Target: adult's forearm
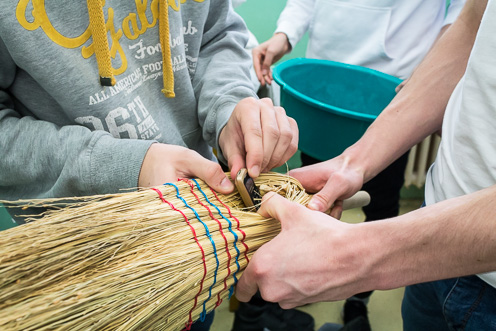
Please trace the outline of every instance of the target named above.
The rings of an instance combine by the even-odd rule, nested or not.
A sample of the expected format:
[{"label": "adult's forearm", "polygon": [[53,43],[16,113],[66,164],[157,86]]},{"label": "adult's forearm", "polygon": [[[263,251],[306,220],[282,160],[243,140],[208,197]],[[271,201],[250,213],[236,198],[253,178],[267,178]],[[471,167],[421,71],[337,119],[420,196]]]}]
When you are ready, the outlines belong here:
[{"label": "adult's forearm", "polygon": [[362,234],[371,242],[369,247],[372,255],[365,258],[372,262],[367,266],[370,282],[366,287],[370,289],[391,289],[411,284],[487,272],[496,270],[496,238],[494,208],[496,201],[496,185],[468,195],[447,200],[389,220],[367,223],[362,224]]},{"label": "adult's forearm", "polygon": [[408,82],[370,127],[361,139],[344,153],[344,157],[349,158],[349,162],[363,165],[365,169],[364,180],[368,181],[413,146],[441,128],[443,116],[450,97],[456,85],[465,72],[466,66],[478,29],[485,8],[484,1],[471,0],[467,2],[457,21],[446,31],[416,70]]}]

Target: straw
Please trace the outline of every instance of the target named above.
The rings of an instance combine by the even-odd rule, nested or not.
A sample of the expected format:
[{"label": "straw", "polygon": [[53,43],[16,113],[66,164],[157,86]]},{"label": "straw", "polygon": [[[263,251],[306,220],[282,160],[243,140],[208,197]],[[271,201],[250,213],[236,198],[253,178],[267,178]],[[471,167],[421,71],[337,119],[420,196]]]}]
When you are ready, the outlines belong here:
[{"label": "straw", "polygon": [[[18,201],[17,205],[28,207],[49,207],[49,211],[25,224],[2,232],[0,239],[0,329],[27,330],[63,329],[68,330],[177,330],[188,329],[194,321],[202,318],[233,293],[233,288],[254,252],[262,245],[276,236],[280,230],[279,221],[265,218],[245,208],[238,193],[227,195],[216,194],[201,180],[182,180],[155,188],[116,194],[67,199],[33,200]],[[255,181],[263,194],[272,190],[300,204],[307,204],[309,196],[295,179],[280,173],[263,174]]]}]

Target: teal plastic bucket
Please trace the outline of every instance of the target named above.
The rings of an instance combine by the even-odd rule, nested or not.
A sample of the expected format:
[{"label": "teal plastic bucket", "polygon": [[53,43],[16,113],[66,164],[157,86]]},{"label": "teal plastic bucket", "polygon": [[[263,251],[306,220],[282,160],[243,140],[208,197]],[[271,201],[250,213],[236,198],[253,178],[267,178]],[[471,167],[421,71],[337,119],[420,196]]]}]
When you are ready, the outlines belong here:
[{"label": "teal plastic bucket", "polygon": [[395,87],[401,83],[401,79],[367,68],[324,60],[298,58],[282,62],[273,69],[273,78],[281,87],[281,104],[289,115],[297,121],[300,133],[299,144],[299,150],[319,160],[327,160],[340,154],[362,136],[368,127],[389,103],[395,95]]}]

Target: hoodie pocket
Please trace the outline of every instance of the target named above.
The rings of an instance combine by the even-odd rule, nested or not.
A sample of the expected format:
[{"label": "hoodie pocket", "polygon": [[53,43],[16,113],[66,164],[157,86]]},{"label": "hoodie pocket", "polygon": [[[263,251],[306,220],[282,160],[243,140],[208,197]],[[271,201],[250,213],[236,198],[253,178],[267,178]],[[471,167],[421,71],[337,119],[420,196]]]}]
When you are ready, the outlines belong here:
[{"label": "hoodie pocket", "polygon": [[392,8],[392,0],[378,1],[369,1],[365,0],[350,2],[331,0],[316,0],[314,17],[310,30],[310,37],[307,52],[307,57],[324,59],[371,67],[374,63],[392,59],[387,53],[385,45],[388,27],[390,23]]}]

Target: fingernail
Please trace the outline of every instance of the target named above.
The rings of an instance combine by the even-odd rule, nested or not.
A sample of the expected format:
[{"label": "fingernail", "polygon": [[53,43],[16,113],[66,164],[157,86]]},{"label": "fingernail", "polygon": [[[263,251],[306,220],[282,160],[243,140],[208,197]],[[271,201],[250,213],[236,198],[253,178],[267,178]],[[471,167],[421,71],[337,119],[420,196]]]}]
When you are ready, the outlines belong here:
[{"label": "fingernail", "polygon": [[221,187],[227,190],[229,190],[233,189],[233,185],[232,183],[228,178],[224,178],[221,183]]},{"label": "fingernail", "polygon": [[310,209],[318,211],[323,210],[323,205],[318,201],[312,200],[308,203],[307,207]]},{"label": "fingernail", "polygon": [[255,178],[259,176],[260,172],[260,167],[258,166],[253,166],[252,168],[251,166],[250,173],[251,177]]}]

